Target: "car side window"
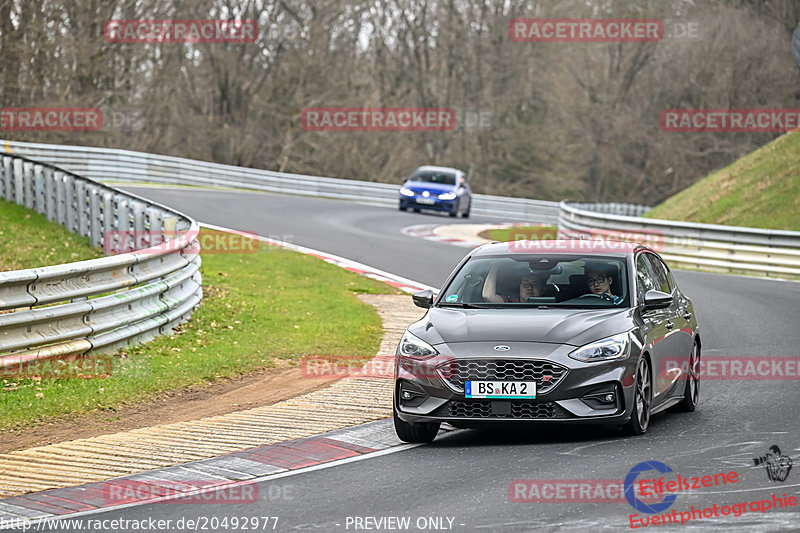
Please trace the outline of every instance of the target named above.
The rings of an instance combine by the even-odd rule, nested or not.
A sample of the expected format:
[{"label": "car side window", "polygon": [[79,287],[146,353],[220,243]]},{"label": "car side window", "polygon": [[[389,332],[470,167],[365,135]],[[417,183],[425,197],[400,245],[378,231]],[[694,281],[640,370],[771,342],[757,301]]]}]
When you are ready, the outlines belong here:
[{"label": "car side window", "polygon": [[671,287],[676,288],[678,288],[677,284],[671,271],[672,270],[667,269],[669,280]]},{"label": "car side window", "polygon": [[657,288],[656,287],[650,265],[644,254],[637,256],[636,266],[637,278],[638,298],[640,302],[644,302],[644,297],[647,291]]},{"label": "car side window", "polygon": [[652,254],[646,254],[647,257],[651,265],[652,271],[654,275],[657,289],[665,293],[670,294],[672,290],[667,269],[661,260],[656,256]]}]

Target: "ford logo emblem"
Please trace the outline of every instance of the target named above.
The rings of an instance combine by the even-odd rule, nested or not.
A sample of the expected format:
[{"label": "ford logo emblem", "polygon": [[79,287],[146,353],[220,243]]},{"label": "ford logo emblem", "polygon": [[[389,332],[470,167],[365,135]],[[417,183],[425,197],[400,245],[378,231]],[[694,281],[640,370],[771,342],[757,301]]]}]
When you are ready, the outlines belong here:
[{"label": "ford logo emblem", "polygon": [[494,346],[494,350],[499,351],[507,351],[511,349],[510,346],[504,345],[496,345],[498,346]]}]

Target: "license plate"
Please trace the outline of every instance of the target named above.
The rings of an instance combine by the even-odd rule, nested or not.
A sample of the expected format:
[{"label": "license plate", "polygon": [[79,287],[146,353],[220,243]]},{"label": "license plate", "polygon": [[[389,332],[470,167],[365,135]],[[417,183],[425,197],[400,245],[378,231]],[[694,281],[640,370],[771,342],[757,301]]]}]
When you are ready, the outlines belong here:
[{"label": "license plate", "polygon": [[468,398],[487,398],[534,399],[536,396],[536,381],[465,381],[465,396]]},{"label": "license plate", "polygon": [[432,198],[418,198],[417,197],[416,202],[420,204],[429,205],[435,204],[436,200]]}]

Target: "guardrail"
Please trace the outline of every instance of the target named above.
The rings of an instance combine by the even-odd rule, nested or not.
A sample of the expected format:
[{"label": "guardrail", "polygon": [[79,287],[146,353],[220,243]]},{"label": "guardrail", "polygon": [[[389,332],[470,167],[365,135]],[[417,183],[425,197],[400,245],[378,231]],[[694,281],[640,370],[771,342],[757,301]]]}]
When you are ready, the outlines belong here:
[{"label": "guardrail", "polygon": [[66,227],[70,231],[88,237],[93,246],[102,246],[107,235],[135,235],[142,246],[127,253],[74,263],[13,271],[0,272],[0,368],[7,376],[10,369],[40,359],[83,356],[90,353],[111,351],[128,344],[144,341],[171,331],[174,326],[186,320],[202,298],[199,247],[195,238],[199,230],[198,223],[183,214],[135,195],[122,192],[52,165],[34,161],[16,155],[0,154],[0,197],[34,210]]},{"label": "guardrail", "polygon": [[[67,146],[7,141],[0,141],[4,150],[57,165],[98,181],[156,182],[166,184],[240,188],[300,195],[344,199],[380,206],[397,206],[399,185],[276,172],[124,150],[76,146]],[[558,221],[558,202],[474,194],[472,212],[476,215],[552,224]]]},{"label": "guardrail", "polygon": [[651,207],[638,204],[622,203],[587,203],[569,202],[569,206],[573,208],[599,213],[627,216],[639,217],[651,209]]},{"label": "guardrail", "polygon": [[560,202],[559,235],[565,237],[606,238],[645,241],[658,251],[671,265],[679,268],[793,279],[800,279],[800,232],[672,221],[608,214],[602,211],[611,209],[607,204],[576,204]]},{"label": "guardrail", "polygon": [[[656,246],[665,258],[677,267],[746,274],[769,277],[800,278],[800,233],[796,232],[712,225],[639,218],[649,207],[620,203],[602,204],[551,202],[476,194],[472,213],[500,218],[558,224],[563,236],[595,235],[599,232],[631,232],[657,239]],[[294,194],[346,199],[373,205],[396,206],[398,185],[274,172],[116,149],[0,141],[4,150],[59,165],[100,181],[107,180],[240,188]]]}]

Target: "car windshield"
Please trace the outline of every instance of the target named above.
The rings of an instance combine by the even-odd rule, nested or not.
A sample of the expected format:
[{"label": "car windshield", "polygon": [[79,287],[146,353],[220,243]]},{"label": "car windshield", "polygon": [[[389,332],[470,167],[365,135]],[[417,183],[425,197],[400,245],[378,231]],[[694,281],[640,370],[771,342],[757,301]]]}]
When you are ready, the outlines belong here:
[{"label": "car windshield", "polygon": [[456,177],[454,173],[441,171],[423,170],[425,171],[417,171],[409,178],[413,181],[449,185],[455,185],[456,181]]},{"label": "car windshield", "polygon": [[473,258],[466,262],[446,288],[439,302],[439,306],[464,307],[562,307],[585,308],[613,308],[630,307],[627,265],[625,258],[575,254],[568,255],[558,254],[521,255]]}]

